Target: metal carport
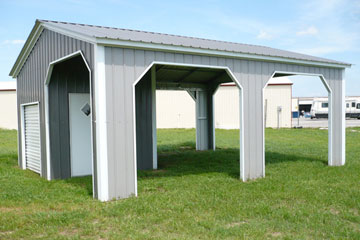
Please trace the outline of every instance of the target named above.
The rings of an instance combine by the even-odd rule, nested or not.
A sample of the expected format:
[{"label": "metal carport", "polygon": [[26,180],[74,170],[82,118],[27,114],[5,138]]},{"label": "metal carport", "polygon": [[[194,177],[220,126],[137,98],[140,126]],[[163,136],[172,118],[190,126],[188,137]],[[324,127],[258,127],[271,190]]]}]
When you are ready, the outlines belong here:
[{"label": "metal carport", "polygon": [[[320,77],[329,87],[329,166],[339,166],[345,164],[345,88],[344,71],[351,64],[265,47],[130,30],[42,20],[37,20],[34,27],[10,73],[17,80],[18,98],[18,105],[39,101],[42,176],[50,180],[55,178],[52,172],[56,171],[51,158],[53,154],[48,144],[52,142],[52,136],[46,130],[47,115],[46,106],[48,100],[45,93],[46,79],[52,64],[80,56],[88,68],[89,89],[91,102],[93,185],[95,198],[105,201],[115,198],[124,198],[137,194],[137,168],[156,168],[156,137],[154,140],[154,91],[156,87],[171,89],[179,88],[188,90],[194,97],[199,107],[198,116],[197,143],[198,149],[212,149],[214,136],[212,132],[213,126],[211,114],[212,104],[211,96],[218,83],[232,81],[238,85],[240,98],[240,177],[244,181],[265,176],[263,96],[263,90],[271,77],[303,74]],[[22,166],[21,153],[22,149],[21,134],[23,130],[19,127],[19,165]],[[143,161],[144,166],[137,166],[137,158],[148,159]],[[139,143],[139,134],[148,140]],[[147,152],[144,156],[139,157],[139,152]],[[201,109],[207,109],[206,114],[201,113]],[[137,90],[143,97],[137,95]],[[145,118],[148,122],[144,125]]]}]

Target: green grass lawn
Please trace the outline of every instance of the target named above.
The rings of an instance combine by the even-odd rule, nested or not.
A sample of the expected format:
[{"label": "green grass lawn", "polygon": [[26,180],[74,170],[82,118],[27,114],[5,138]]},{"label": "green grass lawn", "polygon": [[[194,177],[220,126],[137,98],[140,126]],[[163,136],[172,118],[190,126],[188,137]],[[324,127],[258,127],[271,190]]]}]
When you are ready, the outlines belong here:
[{"label": "green grass lawn", "polygon": [[239,132],[232,130],[216,130],[217,151],[195,152],[195,130],[158,130],[159,171],[139,171],[138,176],[138,197],[104,203],[92,199],[91,177],[76,178],[68,180],[47,181],[31,171],[19,169],[17,165],[16,132],[0,130],[0,239],[42,239],[182,239],[259,239],[270,238],[293,239],[360,239],[360,128],[347,129],[347,164],[342,167],[327,167],[327,131],[315,129],[298,129],[266,130],[266,178],[243,183],[239,179]]}]

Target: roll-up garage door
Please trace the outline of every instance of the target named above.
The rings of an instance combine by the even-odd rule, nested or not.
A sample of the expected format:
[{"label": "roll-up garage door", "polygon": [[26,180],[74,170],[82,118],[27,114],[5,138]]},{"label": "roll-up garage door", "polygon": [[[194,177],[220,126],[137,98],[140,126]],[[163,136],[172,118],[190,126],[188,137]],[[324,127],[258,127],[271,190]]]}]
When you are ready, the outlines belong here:
[{"label": "roll-up garage door", "polygon": [[41,166],[40,135],[39,112],[39,108],[38,104],[32,105],[24,106],[24,113],[25,147],[25,152],[26,168],[31,170],[40,174],[41,170]]}]

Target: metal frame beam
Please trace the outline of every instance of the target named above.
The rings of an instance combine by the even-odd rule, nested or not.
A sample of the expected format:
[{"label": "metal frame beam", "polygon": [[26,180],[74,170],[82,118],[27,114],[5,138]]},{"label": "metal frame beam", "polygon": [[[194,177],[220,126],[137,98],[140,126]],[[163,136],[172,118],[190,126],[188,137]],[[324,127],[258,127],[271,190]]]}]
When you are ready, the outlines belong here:
[{"label": "metal frame beam", "polygon": [[199,70],[199,68],[195,68],[191,70],[187,73],[180,79],[176,81],[175,82],[179,83],[185,81],[187,79],[197,71]]},{"label": "metal frame beam", "polygon": [[205,90],[209,87],[208,86],[207,84],[193,83],[185,83],[167,82],[156,82],[156,89],[161,90],[195,90],[193,91],[200,90]]}]

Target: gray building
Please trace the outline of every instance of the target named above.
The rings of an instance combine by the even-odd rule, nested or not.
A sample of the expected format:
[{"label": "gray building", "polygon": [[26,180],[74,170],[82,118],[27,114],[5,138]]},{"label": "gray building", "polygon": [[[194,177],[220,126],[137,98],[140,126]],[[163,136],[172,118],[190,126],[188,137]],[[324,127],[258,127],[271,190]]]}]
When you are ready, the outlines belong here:
[{"label": "gray building", "polygon": [[187,90],[196,103],[196,149],[201,150],[215,149],[215,136],[213,116],[213,96],[220,83],[234,82],[238,87],[240,99],[240,178],[244,181],[265,176],[263,91],[271,77],[298,75],[319,76],[326,86],[329,93],[330,124],[328,165],[337,166],[345,164],[345,146],[344,71],[351,64],[266,47],[139,31],[71,23],[37,20],[10,73],[17,81],[17,93],[19,136],[19,165],[24,169],[29,168],[48,180],[92,174],[94,197],[103,201],[137,195],[137,169],[157,169],[156,110],[155,89]]}]

